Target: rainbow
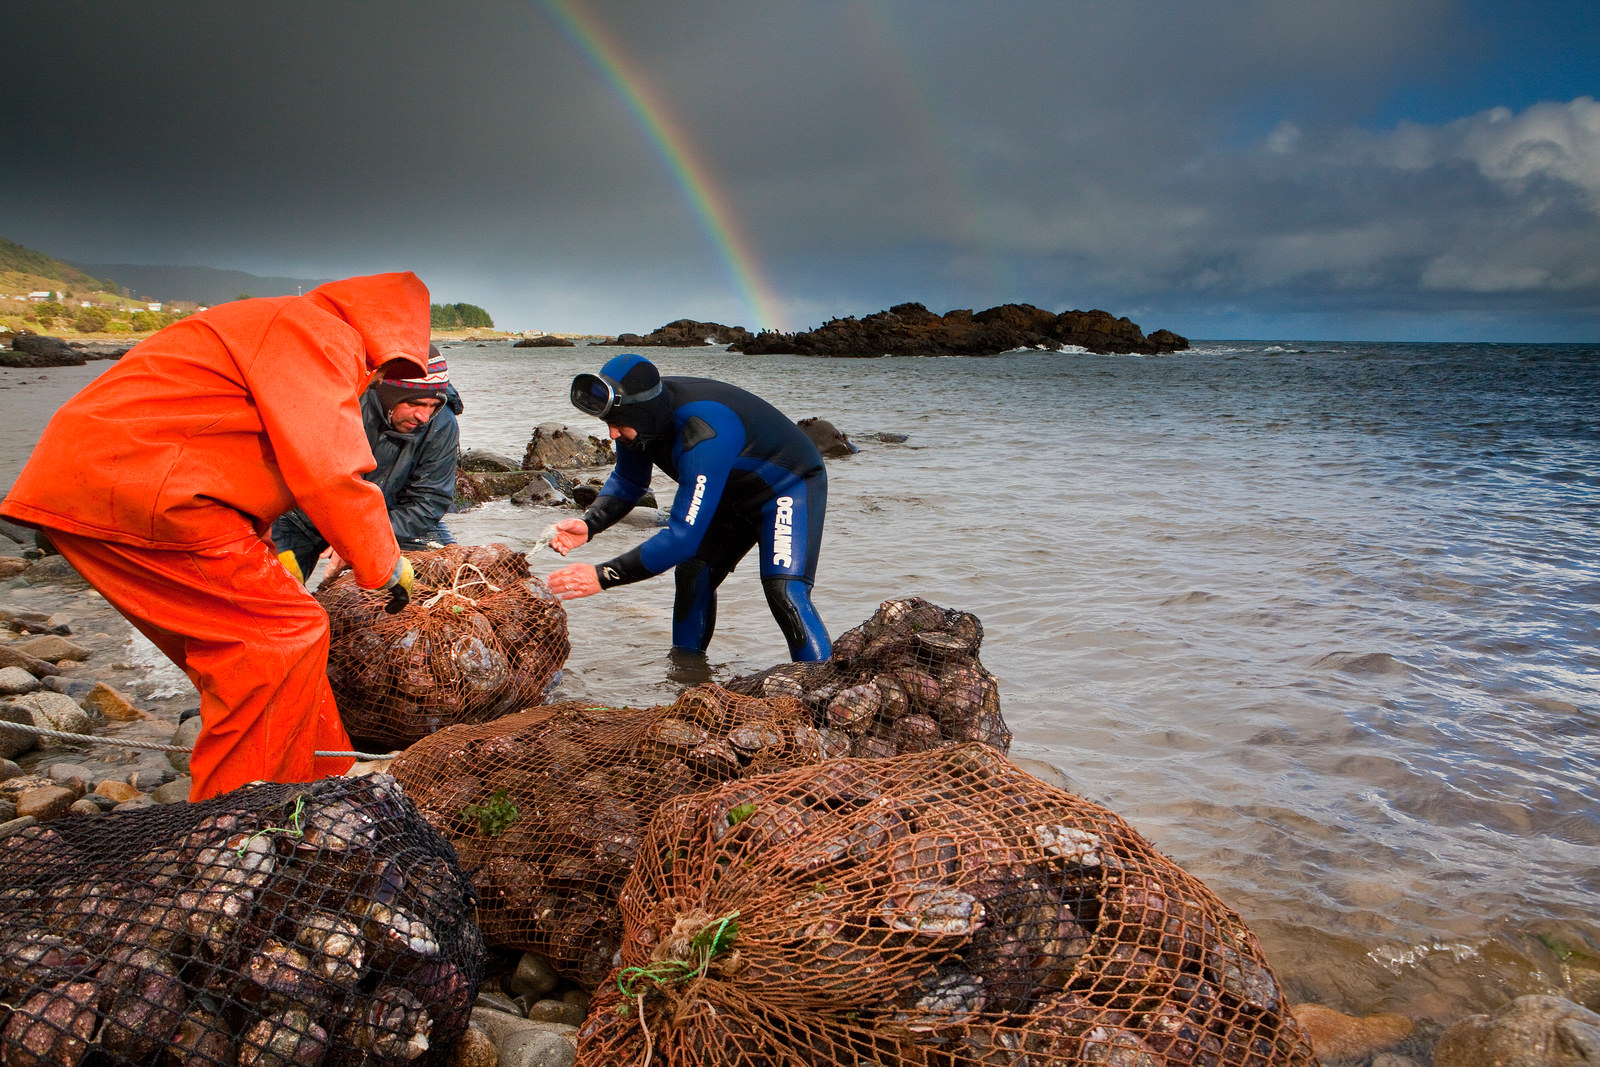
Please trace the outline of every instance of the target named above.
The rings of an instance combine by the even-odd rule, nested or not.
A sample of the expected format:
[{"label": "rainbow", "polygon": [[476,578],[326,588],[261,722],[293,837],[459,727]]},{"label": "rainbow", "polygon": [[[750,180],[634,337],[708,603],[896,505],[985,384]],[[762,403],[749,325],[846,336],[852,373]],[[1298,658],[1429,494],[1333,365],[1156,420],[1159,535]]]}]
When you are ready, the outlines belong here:
[{"label": "rainbow", "polygon": [[744,303],[753,329],[782,329],[781,302],[763,274],[748,236],[742,232],[729,200],[713,183],[709,166],[695,153],[693,144],[665,101],[638,74],[630,74],[624,53],[598,22],[570,0],[539,0],[543,9],[589,64],[612,89],[642,133],[653,146],[688,205],[700,221]]}]

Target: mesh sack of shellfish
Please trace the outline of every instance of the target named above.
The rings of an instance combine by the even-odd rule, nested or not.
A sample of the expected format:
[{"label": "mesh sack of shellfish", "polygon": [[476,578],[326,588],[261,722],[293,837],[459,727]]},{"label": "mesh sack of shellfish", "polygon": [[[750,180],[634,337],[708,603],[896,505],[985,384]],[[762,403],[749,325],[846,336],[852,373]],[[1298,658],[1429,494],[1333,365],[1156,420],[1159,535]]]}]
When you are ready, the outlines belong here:
[{"label": "mesh sack of shellfish", "polygon": [[1162,856],[1114,813],[1021,772],[989,746],[974,743],[886,759],[843,759],[740,781],[666,802],[649,826],[619,900],[625,928],[620,968],[597,995],[579,1038],[579,1065],[640,1063],[1010,1065],[1314,1065],[1315,1060],[1251,932],[1203,884]]},{"label": "mesh sack of shellfish", "polygon": [[1001,716],[997,680],[983,668],[977,656],[983,635],[982,623],[973,614],[939,607],[917,597],[886,600],[872,617],[835,640],[830,659],[819,663],[787,663],[726,683],[732,691],[761,695],[798,696],[810,710],[827,743],[829,756],[882,757],[979,740],[1006,754],[1013,738]]},{"label": "mesh sack of shellfish", "polygon": [[822,739],[797,701],[736,696],[710,683],[685,691],[670,707],[610,708],[575,702],[540,707],[487,724],[447,728],[399,754],[390,768],[430,822],[449,838],[478,892],[478,921],[489,945],[533,952],[546,958],[556,972],[592,989],[610,970],[622,931],[615,901],[651,815],[665,800],[752,774],[762,774],[822,759]]},{"label": "mesh sack of shellfish", "polygon": [[218,1067],[440,1063],[467,1024],[485,962],[483,942],[472,920],[472,892],[448,845],[422,818],[391,777],[367,776],[296,785],[256,784],[198,803],[56,820],[13,833],[0,848],[0,1063],[25,1067],[76,1067],[81,1063],[214,1065]]},{"label": "mesh sack of shellfish", "polygon": [[541,703],[570,653],[565,610],[539,579],[530,577],[526,556],[501,544],[454,546],[407,554],[417,573],[410,605],[391,616],[383,610],[388,594],[362,590],[348,571],[320,587],[315,596],[329,614],[331,627],[328,674],[344,727],[357,744],[387,750],[406,746],[446,725],[483,722]]}]

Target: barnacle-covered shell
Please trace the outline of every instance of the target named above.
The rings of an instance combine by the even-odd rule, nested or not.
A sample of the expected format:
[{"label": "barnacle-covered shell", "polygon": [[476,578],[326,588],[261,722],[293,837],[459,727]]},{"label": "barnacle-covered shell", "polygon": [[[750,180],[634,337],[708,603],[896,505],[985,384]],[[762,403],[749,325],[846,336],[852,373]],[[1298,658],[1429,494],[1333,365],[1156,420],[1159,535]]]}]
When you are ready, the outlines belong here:
[{"label": "barnacle-covered shell", "polygon": [[879,908],[880,915],[893,930],[934,937],[968,936],[983,926],[986,916],[985,906],[969,894],[951,887],[934,883],[916,883],[885,898]]},{"label": "barnacle-covered shell", "polygon": [[13,1009],[3,1031],[7,1067],[77,1067],[87,1053],[99,1021],[97,1007],[103,988],[95,981],[61,983],[35,993]]},{"label": "barnacle-covered shell", "polygon": [[315,1067],[325,1056],[329,1047],[329,1036],[325,1028],[317,1022],[305,1007],[289,1006],[260,1017],[241,1034],[238,1051],[238,1067]]},{"label": "barnacle-covered shell", "polygon": [[839,692],[827,706],[827,721],[833,727],[851,732],[858,731],[875,718],[881,703],[881,695],[877,687],[871,683],[864,683]]}]

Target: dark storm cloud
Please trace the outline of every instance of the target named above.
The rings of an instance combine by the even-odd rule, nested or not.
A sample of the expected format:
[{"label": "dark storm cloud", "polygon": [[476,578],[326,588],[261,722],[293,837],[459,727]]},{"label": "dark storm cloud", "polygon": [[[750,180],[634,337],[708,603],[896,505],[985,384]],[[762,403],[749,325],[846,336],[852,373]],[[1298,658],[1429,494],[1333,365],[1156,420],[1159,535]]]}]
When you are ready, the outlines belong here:
[{"label": "dark storm cloud", "polygon": [[[1597,208],[1594,104],[1568,97],[1494,112],[1477,106],[1432,124],[1375,121],[1409,85],[1446,81],[1484,47],[1482,28],[1454,3],[1161,3],[581,3],[574,8],[614,44],[625,68],[664,101],[704,170],[786,306],[790,328],[915,298],[939,309],[1014,301],[1150,312],[1149,327],[1246,320],[1345,308],[1420,316],[1474,313],[1595,322]],[[317,277],[412,266],[446,299],[482,303],[506,326],[641,331],[682,315],[750,323],[737,278],[623,102],[540,3],[18,4],[13,52],[47,75],[12,80],[8,167],[0,175],[0,234],[77,261],[194,263]]]}]

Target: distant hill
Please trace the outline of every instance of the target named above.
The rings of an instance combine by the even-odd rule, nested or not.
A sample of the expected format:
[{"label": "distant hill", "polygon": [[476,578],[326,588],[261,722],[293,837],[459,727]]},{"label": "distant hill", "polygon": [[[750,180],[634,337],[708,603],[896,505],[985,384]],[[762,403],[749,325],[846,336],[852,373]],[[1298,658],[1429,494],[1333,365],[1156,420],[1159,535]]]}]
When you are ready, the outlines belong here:
[{"label": "distant hill", "polygon": [[94,290],[101,288],[100,279],[89,272],[43,253],[30,249],[0,236],[0,272],[10,272],[34,278],[60,282],[63,288]]},{"label": "distant hill", "polygon": [[263,277],[240,271],[205,267],[120,264],[74,264],[78,269],[99,278],[111,279],[137,296],[164,301],[189,301],[208,306],[235,300],[243,293],[256,297],[290,295],[311,290],[333,279],[301,279],[286,277]]}]

